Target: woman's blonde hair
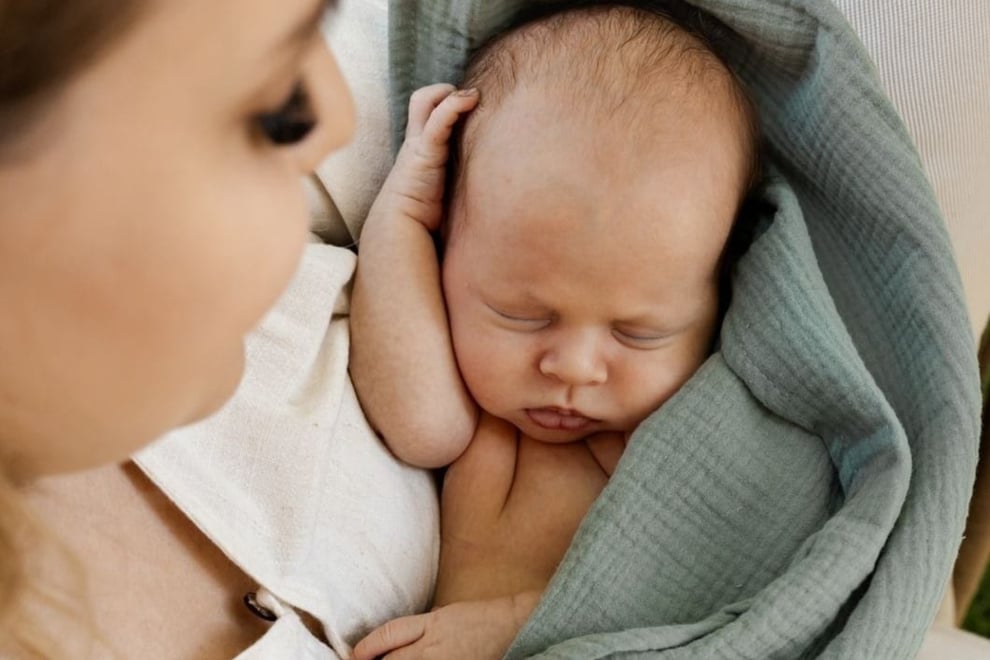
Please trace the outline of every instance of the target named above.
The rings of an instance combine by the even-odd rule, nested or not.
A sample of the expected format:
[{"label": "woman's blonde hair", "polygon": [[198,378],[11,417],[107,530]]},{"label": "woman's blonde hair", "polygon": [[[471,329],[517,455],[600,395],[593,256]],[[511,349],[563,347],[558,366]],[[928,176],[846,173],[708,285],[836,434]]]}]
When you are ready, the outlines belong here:
[{"label": "woman's blonde hair", "polygon": [[[0,170],[18,167],[16,147],[29,148],[22,143],[40,123],[66,83],[92,63],[133,23],[150,0],[0,0]],[[66,657],[65,649],[47,633],[57,620],[59,629],[80,626],[92,631],[92,626],[82,609],[82,572],[62,545],[29,514],[11,456],[0,455],[0,594],[4,595],[0,612],[0,657]],[[59,574],[77,577],[54,580],[49,578],[52,565]],[[0,438],[4,439],[8,453],[12,444],[2,436],[10,430],[0,428]],[[0,217],[1,232],[4,218]]]},{"label": "woman's blonde hair", "polygon": [[26,506],[21,485],[4,469],[0,474],[0,593],[4,594],[4,603],[0,611],[0,657],[33,658],[69,657],[68,648],[47,632],[53,628],[67,632],[79,629],[80,635],[72,635],[75,650],[80,640],[84,644],[98,640],[95,626],[85,610],[85,593],[84,574],[76,559],[49,531],[39,524]]}]

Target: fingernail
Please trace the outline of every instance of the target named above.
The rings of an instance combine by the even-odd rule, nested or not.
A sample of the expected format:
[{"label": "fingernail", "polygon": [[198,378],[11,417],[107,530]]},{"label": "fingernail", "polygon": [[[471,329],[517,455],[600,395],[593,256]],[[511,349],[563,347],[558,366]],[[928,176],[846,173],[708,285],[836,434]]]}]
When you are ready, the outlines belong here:
[{"label": "fingernail", "polygon": [[468,97],[473,96],[478,94],[477,88],[469,88],[455,91],[454,94],[458,96]]}]

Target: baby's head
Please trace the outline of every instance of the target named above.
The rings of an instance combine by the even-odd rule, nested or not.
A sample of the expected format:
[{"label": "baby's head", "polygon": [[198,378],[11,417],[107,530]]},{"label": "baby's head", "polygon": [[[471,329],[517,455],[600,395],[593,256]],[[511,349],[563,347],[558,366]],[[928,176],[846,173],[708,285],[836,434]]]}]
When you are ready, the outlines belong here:
[{"label": "baby's head", "polygon": [[754,111],[739,83],[702,40],[653,12],[620,6],[573,9],[531,22],[501,36],[481,50],[469,67],[464,87],[478,87],[482,100],[463,126],[451,192],[442,279],[456,354],[466,384],[481,407],[541,441],[566,442],[603,430],[629,431],[679,389],[709,355],[719,320],[720,275],[730,230],[757,173],[757,124]]}]

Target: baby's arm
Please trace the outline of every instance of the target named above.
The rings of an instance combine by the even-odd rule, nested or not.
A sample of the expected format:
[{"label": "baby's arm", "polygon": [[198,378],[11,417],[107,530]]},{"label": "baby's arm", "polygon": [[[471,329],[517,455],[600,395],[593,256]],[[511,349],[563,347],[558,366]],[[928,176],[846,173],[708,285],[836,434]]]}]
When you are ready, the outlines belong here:
[{"label": "baby's arm", "polygon": [[351,339],[350,372],[366,415],[396,455],[405,462],[422,467],[438,467],[450,463],[460,455],[473,436],[478,410],[462,380],[455,361],[440,281],[440,269],[430,232],[440,227],[450,136],[456,121],[477,104],[477,92],[457,92],[452,85],[438,84],[417,90],[411,97],[406,137],[395,164],[373,206],[361,234],[358,263],[351,308]]}]

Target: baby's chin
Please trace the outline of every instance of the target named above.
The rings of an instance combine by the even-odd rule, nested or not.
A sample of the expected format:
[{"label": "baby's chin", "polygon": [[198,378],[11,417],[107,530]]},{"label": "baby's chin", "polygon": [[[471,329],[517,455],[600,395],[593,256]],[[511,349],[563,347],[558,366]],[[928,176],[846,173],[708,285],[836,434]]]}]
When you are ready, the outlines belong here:
[{"label": "baby's chin", "polygon": [[549,431],[542,429],[520,428],[522,434],[536,441],[551,444],[565,444],[580,441],[594,433],[594,431],[581,433],[560,431]]}]

